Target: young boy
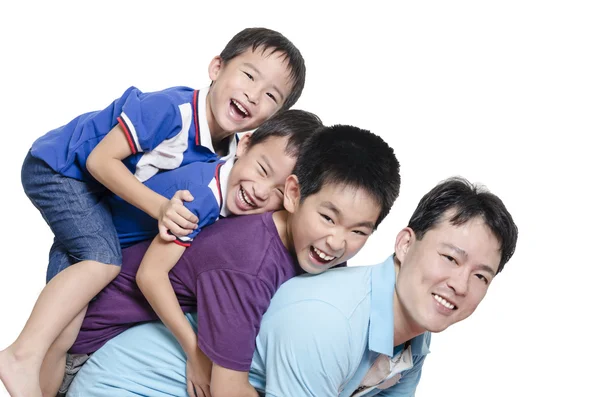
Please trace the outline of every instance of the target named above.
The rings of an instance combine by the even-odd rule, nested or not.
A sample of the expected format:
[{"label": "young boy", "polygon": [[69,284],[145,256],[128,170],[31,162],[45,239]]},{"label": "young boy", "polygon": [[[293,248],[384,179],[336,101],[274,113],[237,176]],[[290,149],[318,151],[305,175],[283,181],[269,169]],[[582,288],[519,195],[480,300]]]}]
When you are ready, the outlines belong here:
[{"label": "young boy", "polygon": [[220,55],[214,58],[209,65],[210,89],[198,91],[184,87],[177,87],[154,93],[143,93],[132,87],[105,109],[79,116],[66,125],[48,133],[34,143],[24,162],[22,176],[25,191],[51,228],[56,238],[51,250],[47,276],[48,284],[42,292],[24,329],[15,342],[0,354],[0,378],[13,395],[40,395],[37,378],[45,354],[58,335],[98,292],[118,274],[121,261],[120,247],[109,209],[101,199],[107,189],[159,221],[160,235],[167,240],[175,239],[167,230],[178,236],[187,236],[197,225],[195,216],[181,206],[174,208],[168,199],[154,192],[142,183],[160,171],[179,167],[197,161],[214,161],[221,155],[234,152],[236,142],[235,133],[255,128],[274,114],[292,106],[303,90],[305,70],[302,56],[292,43],[279,33],[266,29],[245,29],[232,38]]},{"label": "young boy", "polygon": [[[317,274],[352,258],[388,213],[398,194],[400,182],[399,165],[393,151],[382,139],[367,131],[348,126],[325,127],[310,137],[302,147],[293,175],[287,177],[283,199],[285,210],[222,220],[203,231],[202,238],[195,240],[168,274],[182,311],[198,311],[199,324],[197,336],[187,321],[177,337],[188,358],[188,390],[191,396],[210,385],[210,393],[215,397],[222,395],[244,396],[257,394],[248,382],[248,373],[261,318],[277,288],[288,279],[303,272]],[[146,252],[148,242],[125,249],[125,260],[120,275],[90,303],[83,325],[71,353],[93,353],[108,340],[136,323],[152,320],[157,317],[135,284],[139,263],[156,257]]]}]

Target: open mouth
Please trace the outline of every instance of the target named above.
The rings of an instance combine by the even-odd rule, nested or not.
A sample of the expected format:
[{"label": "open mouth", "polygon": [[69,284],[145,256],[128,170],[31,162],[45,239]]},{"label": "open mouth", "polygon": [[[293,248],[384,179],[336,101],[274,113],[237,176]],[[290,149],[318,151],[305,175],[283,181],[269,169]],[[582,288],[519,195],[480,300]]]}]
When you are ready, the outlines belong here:
[{"label": "open mouth", "polygon": [[250,117],[250,113],[241,103],[234,99],[231,99],[231,107],[234,111],[239,117],[244,118]]},{"label": "open mouth", "polygon": [[242,186],[240,186],[238,192],[238,197],[239,201],[243,204],[246,204],[248,207],[255,208],[257,207],[256,203],[254,202],[246,192]]},{"label": "open mouth", "polygon": [[453,310],[457,310],[457,306],[453,303],[442,297],[441,296],[434,293],[432,293],[432,295],[437,302],[448,309]]},{"label": "open mouth", "polygon": [[326,265],[331,263],[337,257],[329,255],[326,253],[313,246],[310,247],[310,252],[311,256],[315,261],[316,262],[321,265]]}]

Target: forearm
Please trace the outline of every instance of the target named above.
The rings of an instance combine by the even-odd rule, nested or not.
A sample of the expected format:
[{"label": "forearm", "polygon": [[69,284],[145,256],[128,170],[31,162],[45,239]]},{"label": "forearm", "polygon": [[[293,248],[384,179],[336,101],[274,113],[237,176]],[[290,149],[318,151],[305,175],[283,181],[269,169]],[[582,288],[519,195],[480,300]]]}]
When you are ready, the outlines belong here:
[{"label": "forearm", "polygon": [[151,190],[138,180],[128,169],[121,160],[110,158],[103,161],[101,166],[94,166],[94,159],[88,162],[88,169],[93,176],[108,189],[123,199],[146,213],[155,219],[159,219],[160,210],[161,206],[170,201],[163,196]]},{"label": "forearm", "polygon": [[249,382],[248,377],[248,372],[238,371],[233,370],[222,367],[214,363],[213,366],[211,381],[211,391],[212,397],[257,397],[258,393]]},{"label": "forearm", "polygon": [[173,334],[188,356],[197,345],[197,337],[193,329],[187,320],[180,306],[177,298],[169,279],[168,274],[158,274],[138,273],[137,281],[140,289],[160,319]]},{"label": "forearm", "polygon": [[161,206],[170,200],[153,191],[147,187],[136,178],[123,163],[122,160],[131,155],[131,151],[121,127],[117,125],[103,138],[90,154],[86,162],[86,167],[92,176],[114,193],[133,205],[156,219],[159,217]]}]

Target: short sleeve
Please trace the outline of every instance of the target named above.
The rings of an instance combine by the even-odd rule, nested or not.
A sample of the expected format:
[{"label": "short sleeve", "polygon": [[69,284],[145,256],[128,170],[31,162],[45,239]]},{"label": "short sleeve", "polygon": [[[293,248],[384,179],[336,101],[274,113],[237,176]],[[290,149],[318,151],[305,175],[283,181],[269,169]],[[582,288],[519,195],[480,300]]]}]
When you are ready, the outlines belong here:
[{"label": "short sleeve", "polygon": [[212,190],[207,186],[193,183],[188,185],[185,189],[189,190],[195,200],[188,202],[184,202],[185,207],[199,218],[198,227],[188,235],[182,238],[178,237],[177,238],[181,245],[188,246],[203,228],[213,223],[218,220],[220,212],[220,207]]},{"label": "short sleeve", "polygon": [[352,337],[347,318],[336,308],[324,302],[304,301],[288,306],[273,313],[264,321],[257,342],[257,347],[261,362],[265,362],[266,383],[265,390],[266,396],[275,397],[298,396],[331,397],[339,395],[339,391],[353,371],[352,362]]},{"label": "short sleeve", "polygon": [[197,278],[198,339],[198,346],[213,362],[225,368],[238,371],[249,371],[255,346],[255,341],[262,317],[269,305],[275,291],[255,276],[235,270],[221,269],[203,272]]},{"label": "short sleeve", "polygon": [[182,98],[171,91],[163,91],[148,93],[144,93],[137,89],[129,91],[120,115],[118,121],[125,133],[133,154],[152,150],[165,140],[175,137],[182,133],[187,136],[192,120],[192,108],[190,103],[180,103]]}]

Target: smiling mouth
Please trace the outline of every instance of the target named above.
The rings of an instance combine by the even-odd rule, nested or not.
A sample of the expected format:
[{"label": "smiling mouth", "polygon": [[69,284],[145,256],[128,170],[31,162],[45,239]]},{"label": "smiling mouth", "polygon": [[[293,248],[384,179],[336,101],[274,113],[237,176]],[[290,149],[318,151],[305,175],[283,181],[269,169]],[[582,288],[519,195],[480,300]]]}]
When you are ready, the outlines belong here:
[{"label": "smiling mouth", "polygon": [[231,103],[234,110],[243,118],[251,117],[249,112],[241,103],[234,99],[231,99]]},{"label": "smiling mouth", "polygon": [[439,295],[432,293],[432,295],[437,302],[439,303],[443,306],[451,310],[457,310],[457,306]]},{"label": "smiling mouth", "polygon": [[238,197],[241,202],[244,203],[249,206],[254,208],[258,206],[252,201],[252,200],[246,193],[242,186],[241,185],[238,191]]},{"label": "smiling mouth", "polygon": [[320,264],[322,265],[326,265],[330,263],[337,258],[337,257],[329,255],[324,252],[313,246],[311,246],[310,249],[311,256]]}]

